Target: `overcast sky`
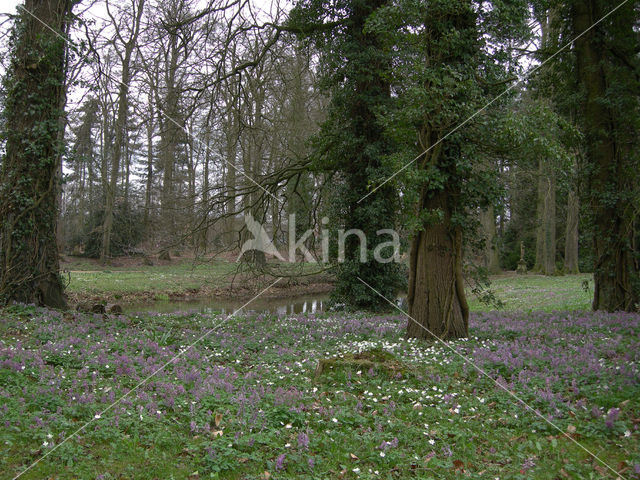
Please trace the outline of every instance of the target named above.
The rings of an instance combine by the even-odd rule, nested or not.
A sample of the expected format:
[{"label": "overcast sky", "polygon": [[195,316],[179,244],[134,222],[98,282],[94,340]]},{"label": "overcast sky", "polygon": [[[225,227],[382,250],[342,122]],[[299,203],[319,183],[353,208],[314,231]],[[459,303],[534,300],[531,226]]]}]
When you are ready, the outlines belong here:
[{"label": "overcast sky", "polygon": [[[25,0],[0,0],[0,14],[5,13],[16,13],[16,8],[18,4],[23,4]],[[272,4],[274,3],[273,0],[253,0],[252,4],[259,6],[264,10],[268,12]],[[283,4],[291,2],[282,1]],[[95,3],[100,3],[99,1]]]},{"label": "overcast sky", "polygon": [[19,0],[2,0],[0,3],[0,13],[16,13],[16,6],[23,1]]}]

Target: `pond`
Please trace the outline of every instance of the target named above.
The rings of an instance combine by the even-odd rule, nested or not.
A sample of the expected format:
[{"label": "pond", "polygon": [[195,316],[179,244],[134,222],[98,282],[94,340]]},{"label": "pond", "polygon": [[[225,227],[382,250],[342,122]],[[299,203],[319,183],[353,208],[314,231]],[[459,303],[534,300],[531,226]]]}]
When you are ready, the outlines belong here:
[{"label": "pond", "polygon": [[[195,311],[203,313],[232,313],[247,303],[249,299],[232,299],[231,298],[204,298],[185,301],[163,300],[141,303],[133,303],[122,306],[125,313],[149,312],[162,313],[171,313],[189,311]],[[269,313],[285,315],[303,313],[319,313],[328,308],[329,294],[322,294],[308,295],[283,298],[258,298],[249,303],[242,311],[248,312]]]},{"label": "pond", "polygon": [[[160,300],[152,302],[134,303],[123,305],[124,313],[152,312],[157,313],[170,313],[190,311],[205,313],[232,313],[247,303],[249,299],[232,299],[231,298],[204,298],[184,301],[166,300]],[[328,309],[330,305],[328,292],[318,294],[310,294],[285,298],[258,298],[250,302],[243,310],[247,312],[268,313],[283,315],[306,313],[319,313]],[[396,300],[396,304],[403,310],[407,310],[406,295],[401,293]]]}]

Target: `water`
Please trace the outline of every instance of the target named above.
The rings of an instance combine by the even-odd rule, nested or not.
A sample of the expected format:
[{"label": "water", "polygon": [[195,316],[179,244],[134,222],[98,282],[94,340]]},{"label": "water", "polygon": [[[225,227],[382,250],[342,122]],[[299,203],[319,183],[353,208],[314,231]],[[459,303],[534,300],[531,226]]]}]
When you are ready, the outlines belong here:
[{"label": "water", "polygon": [[[125,304],[123,308],[125,313],[170,313],[192,311],[203,313],[233,313],[248,302],[247,299],[211,298],[204,298],[186,301],[160,300],[152,302]],[[322,312],[329,308],[329,293],[311,294],[286,298],[257,298],[243,308],[243,312],[269,313],[285,315],[304,313],[317,313]],[[405,293],[401,293],[396,299],[395,303],[401,310],[406,311],[408,307]]]},{"label": "water", "polygon": [[[195,311],[203,313],[232,313],[247,303],[248,299],[207,298],[187,301],[161,300],[152,302],[138,303],[123,305],[124,313],[150,312],[159,313],[171,313],[189,311]],[[303,313],[318,313],[324,311],[328,306],[329,294],[318,294],[283,298],[258,298],[249,303],[242,311],[246,312],[269,313],[285,315]]]}]

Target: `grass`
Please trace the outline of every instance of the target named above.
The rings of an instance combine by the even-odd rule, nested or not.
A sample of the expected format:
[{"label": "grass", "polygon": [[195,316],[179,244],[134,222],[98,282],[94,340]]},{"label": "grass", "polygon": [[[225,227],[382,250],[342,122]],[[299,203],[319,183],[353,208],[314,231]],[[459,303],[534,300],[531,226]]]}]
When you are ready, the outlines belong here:
[{"label": "grass", "polygon": [[[402,316],[335,313],[284,317],[265,314],[227,319],[217,314],[190,313],[108,317],[50,311],[26,306],[13,306],[0,311],[0,479],[11,479],[45,455],[22,479],[287,479],[448,479],[463,478],[494,479],[617,478],[607,464],[627,479],[640,478],[640,315],[585,312],[592,293],[582,287],[589,275],[555,277],[502,275],[493,279],[493,291],[507,306],[498,313],[472,299],[471,338],[448,345],[485,371],[489,379],[447,347],[406,340],[402,335],[407,321]],[[221,282],[236,265],[223,262],[195,267],[186,262],[163,266],[117,267],[98,272],[93,264],[74,263],[71,291],[125,296],[130,292],[179,292],[200,286],[202,281]],[[508,390],[530,405],[540,416],[514,401]],[[93,422],[68,441],[64,440],[89,421]],[[140,389],[130,390],[156,371]],[[582,449],[595,453],[606,466]]]},{"label": "grass", "polygon": [[[76,258],[63,266],[67,270],[70,281],[67,291],[73,298],[152,300],[167,300],[172,296],[178,296],[188,293],[206,295],[212,290],[229,285],[238,266],[234,261],[214,260],[206,263],[194,265],[190,260],[175,261],[170,264],[149,266],[140,264],[132,266],[110,267],[102,267],[91,261]],[[491,287],[496,297],[503,302],[505,311],[545,311],[584,310],[589,309],[593,293],[593,282],[591,274],[570,275],[549,277],[534,274],[518,275],[510,273],[493,277]],[[468,292],[471,311],[484,311],[489,308]],[[242,286],[243,282],[236,280],[236,286]],[[304,268],[309,270],[313,266],[305,264]],[[295,294],[295,286],[291,291]]]},{"label": "grass", "polygon": [[[586,310],[590,308],[593,295],[593,279],[592,274],[587,274],[556,276],[547,276],[531,274],[521,275],[510,273],[492,277],[491,282],[491,289],[497,298],[503,302],[505,311],[546,311]],[[471,311],[485,311],[488,307],[470,295],[469,300]]]},{"label": "grass", "polygon": [[[96,262],[80,258],[74,258],[63,265],[68,282],[67,293],[73,300],[139,301],[167,300],[173,297],[189,296],[193,297],[206,296],[224,289],[233,283],[235,288],[246,289],[246,295],[253,295],[253,290],[245,288],[255,281],[255,277],[248,279],[239,270],[240,264],[222,259],[213,259],[202,263],[196,263],[191,259],[174,260],[170,263],[149,266],[138,262],[132,265],[120,266],[102,266]],[[277,265],[282,274],[302,272],[308,274],[317,270],[315,266],[309,264]],[[322,275],[309,278],[327,282]]]},{"label": "grass", "polygon": [[140,265],[119,267],[107,266],[103,267],[95,263],[81,260],[75,260],[63,266],[68,272],[69,284],[67,289],[70,294],[84,296],[104,296],[117,298],[130,295],[147,294],[151,297],[159,295],[179,294],[192,290],[199,290],[204,285],[222,285],[227,277],[235,271],[237,266],[235,263],[219,260],[196,265],[187,260],[164,265]]},{"label": "grass", "polygon": [[[403,339],[406,318],[351,314],[300,315],[289,317],[262,315],[224,319],[216,315],[197,314],[103,317],[16,306],[3,310],[0,325],[0,463],[1,479],[13,478],[35,461],[49,454],[20,478],[146,479],[326,479],[444,479],[465,478],[492,479],[617,478],[564,434],[570,436],[626,478],[640,478],[639,418],[640,406],[640,316],[631,314],[487,312],[472,315],[470,339],[449,344],[467,356],[507,390],[516,394],[561,430],[514,402],[512,397],[446,347]],[[115,406],[114,402],[154,372],[158,373]],[[91,419],[92,423],[67,442],[63,440]],[[184,348],[202,338],[192,349]]]}]

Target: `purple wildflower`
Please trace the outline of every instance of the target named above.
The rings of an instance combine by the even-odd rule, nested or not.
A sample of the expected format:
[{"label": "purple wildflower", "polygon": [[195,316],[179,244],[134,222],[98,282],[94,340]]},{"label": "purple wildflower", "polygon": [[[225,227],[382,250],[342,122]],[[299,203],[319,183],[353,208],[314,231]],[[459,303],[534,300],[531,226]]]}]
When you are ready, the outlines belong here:
[{"label": "purple wildflower", "polygon": [[308,435],[304,432],[300,432],[298,435],[297,439],[299,448],[306,449],[308,449],[309,445],[309,439]]},{"label": "purple wildflower", "polygon": [[614,426],[614,424],[618,417],[620,412],[620,410],[616,408],[611,408],[608,413],[607,417],[605,421],[605,424],[607,428],[612,429]]}]

